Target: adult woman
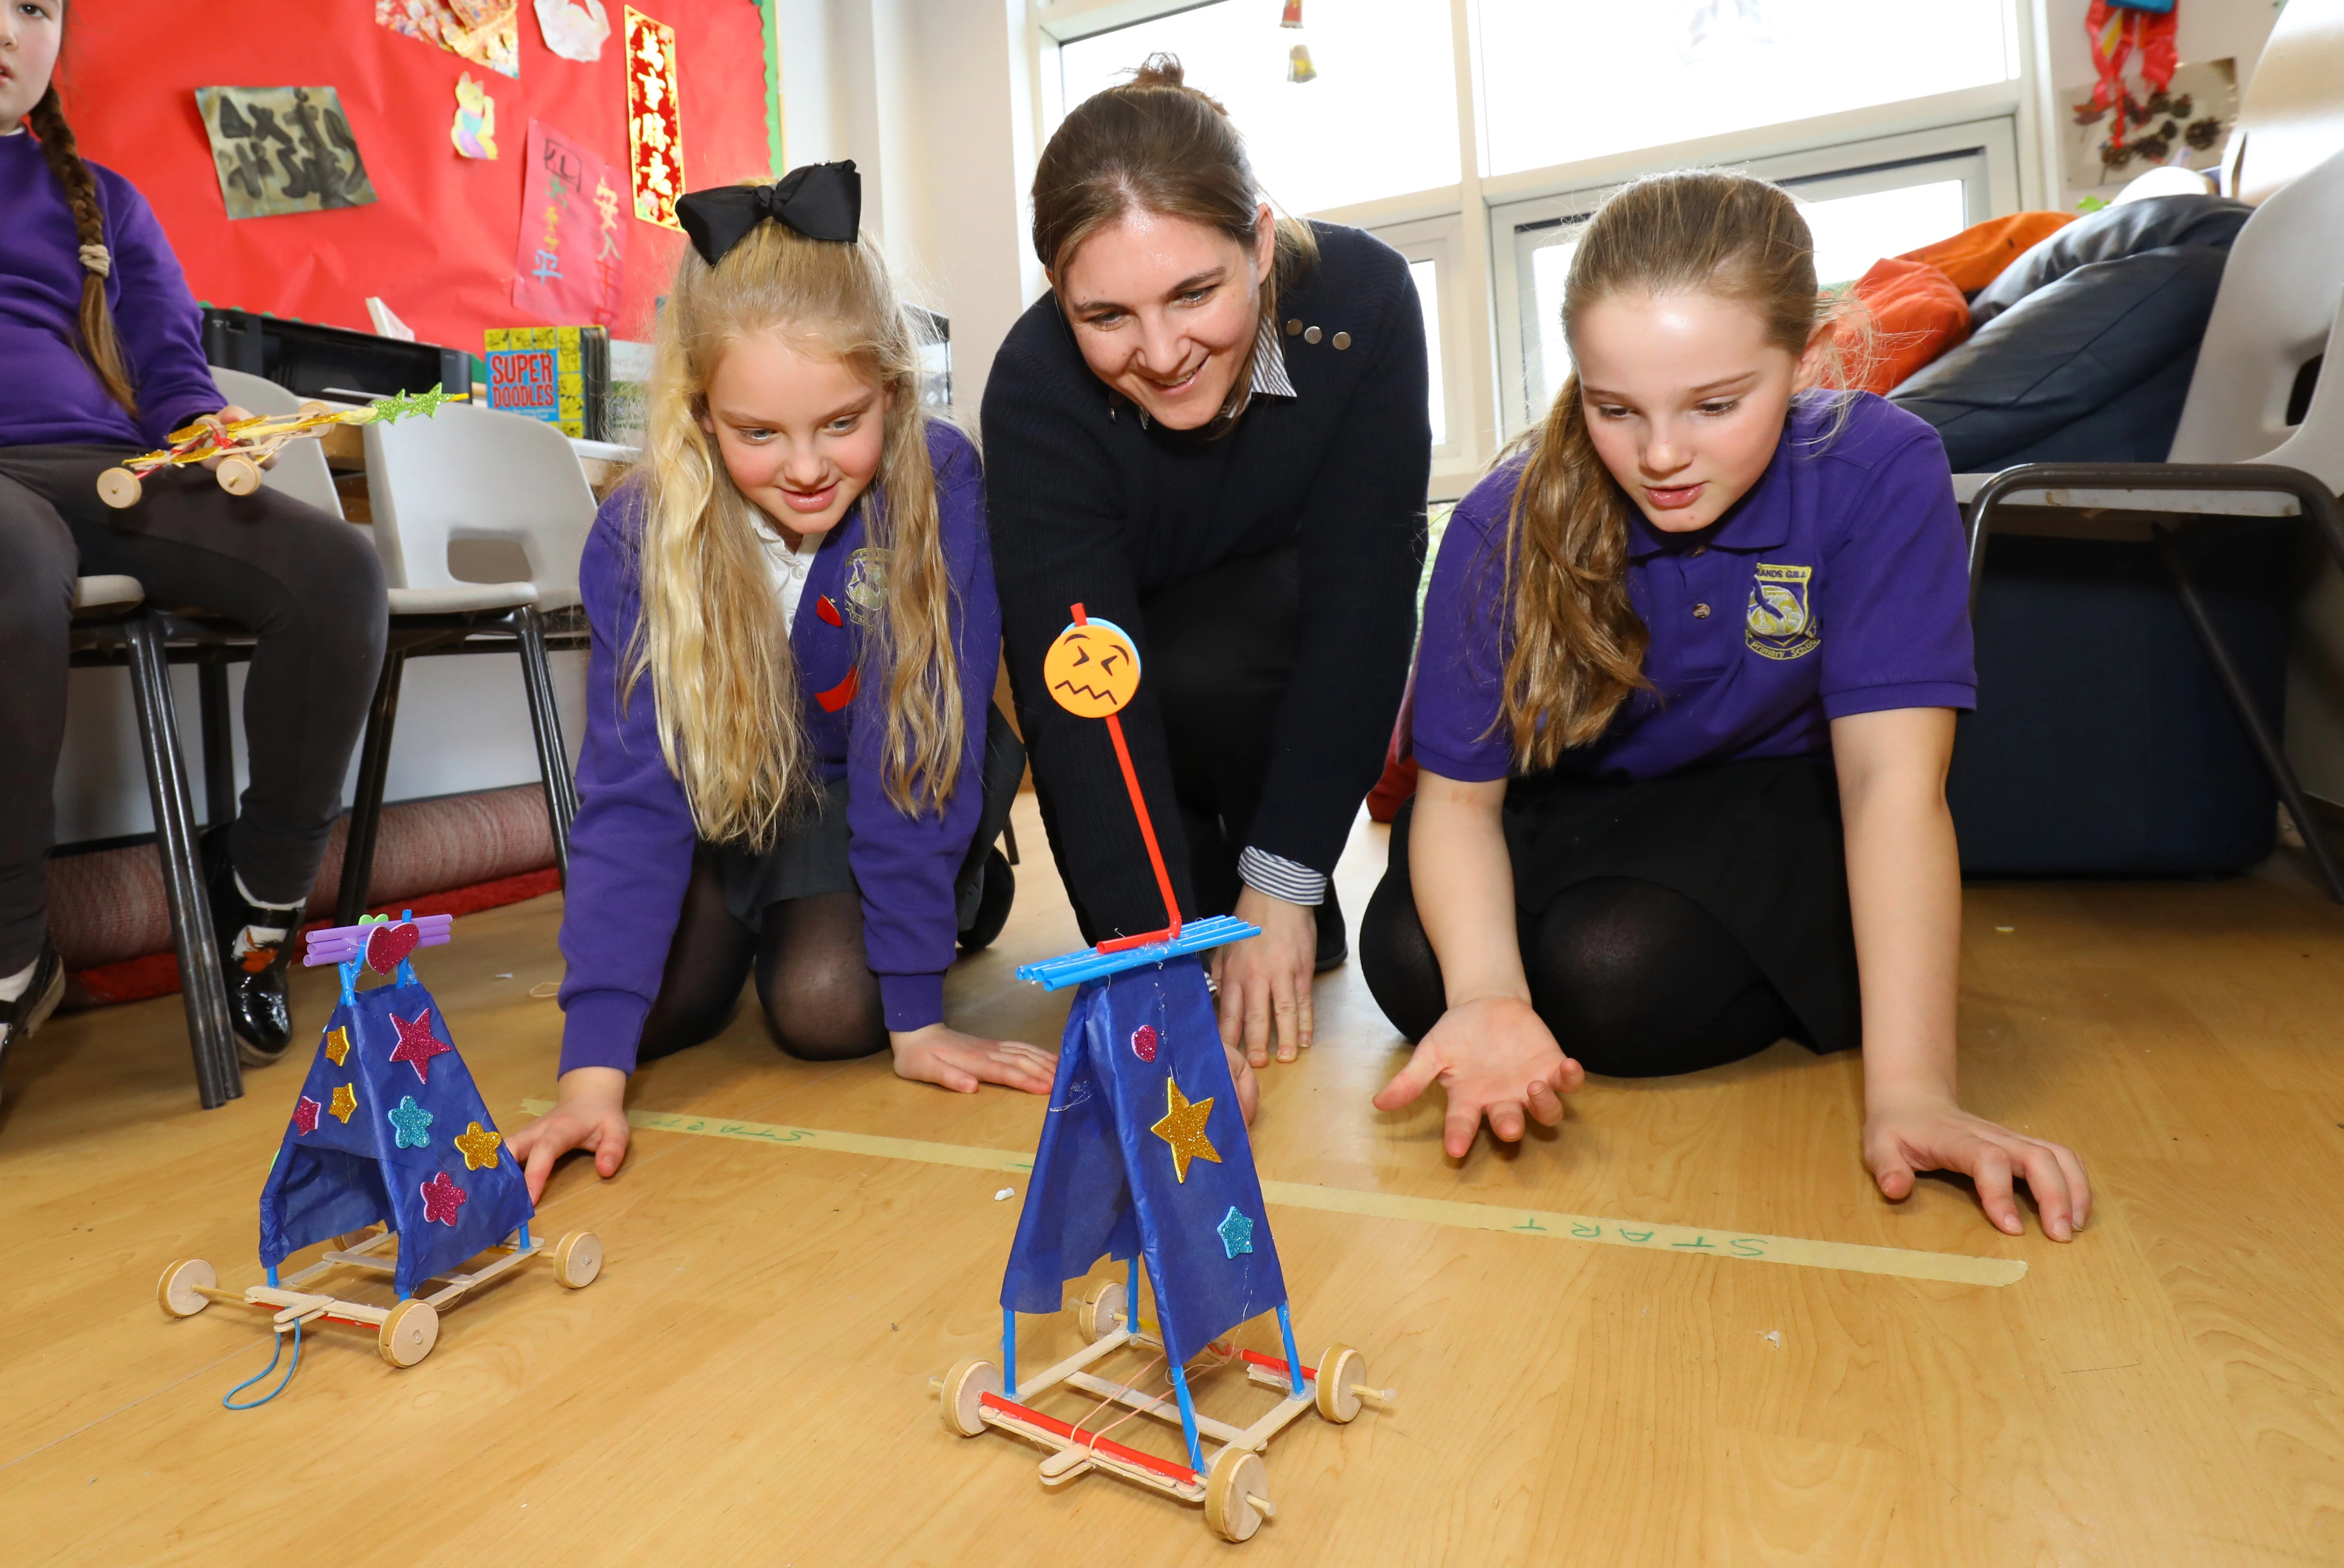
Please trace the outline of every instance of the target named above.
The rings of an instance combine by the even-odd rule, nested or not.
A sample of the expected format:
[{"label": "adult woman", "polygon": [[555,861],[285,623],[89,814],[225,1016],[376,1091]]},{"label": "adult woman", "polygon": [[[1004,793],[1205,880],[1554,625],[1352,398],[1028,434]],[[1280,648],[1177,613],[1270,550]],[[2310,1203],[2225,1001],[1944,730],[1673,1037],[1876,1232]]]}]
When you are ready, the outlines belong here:
[{"label": "adult woman", "polygon": [[64,0],[11,0],[0,20],[0,1051],[29,1034],[56,1005],[64,978],[45,929],[43,866],[54,826],[50,792],[63,736],[68,621],[78,574],[134,575],[152,598],[225,614],[258,634],[244,699],[252,781],[235,823],[204,840],[213,915],[242,1055],[255,1066],[278,1060],[292,1037],[283,980],[289,944],[340,803],[340,787],[382,657],[387,604],[379,562],[357,530],[268,489],[234,499],[202,472],[154,475],[139,504],[117,513],[100,504],[94,485],[100,471],[197,418],[244,417],[222,403],[200,347],[197,310],[165,235],[132,185],[80,157],[51,79],[63,35]]},{"label": "adult woman", "polygon": [[1178,62],[1163,56],[1070,113],[1043,154],[1035,180],[1035,245],[1053,286],[1013,327],[993,366],[982,411],[995,563],[1013,686],[1051,841],[1086,939],[1160,928],[1165,916],[1103,728],[1062,712],[1042,689],[1042,654],[1077,603],[1134,634],[1147,675],[1122,722],[1186,917],[1234,910],[1263,931],[1215,955],[1222,1033],[1258,1066],[1310,1042],[1310,977],[1347,951],[1329,877],[1382,756],[1406,675],[1430,442],[1422,317],[1404,260],[1359,230],[1276,220],[1255,182],[1238,133],[1215,101],[1183,85]]}]

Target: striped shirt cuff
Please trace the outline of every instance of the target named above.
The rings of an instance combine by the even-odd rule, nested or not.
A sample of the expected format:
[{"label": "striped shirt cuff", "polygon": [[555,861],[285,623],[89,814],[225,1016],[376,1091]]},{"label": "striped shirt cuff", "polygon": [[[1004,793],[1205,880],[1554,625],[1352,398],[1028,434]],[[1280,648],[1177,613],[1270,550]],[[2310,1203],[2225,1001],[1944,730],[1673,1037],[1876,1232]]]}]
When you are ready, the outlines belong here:
[{"label": "striped shirt cuff", "polygon": [[1324,901],[1329,883],[1328,876],[1290,859],[1248,846],[1240,852],[1238,869],[1241,879],[1251,888],[1290,903],[1316,907]]}]

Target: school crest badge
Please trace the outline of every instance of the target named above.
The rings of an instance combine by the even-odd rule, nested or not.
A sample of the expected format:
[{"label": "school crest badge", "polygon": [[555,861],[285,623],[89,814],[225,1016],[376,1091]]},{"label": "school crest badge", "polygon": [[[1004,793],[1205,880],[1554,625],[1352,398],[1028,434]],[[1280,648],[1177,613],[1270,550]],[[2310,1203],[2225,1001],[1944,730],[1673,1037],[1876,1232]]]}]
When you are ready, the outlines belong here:
[{"label": "school crest badge", "polygon": [[862,619],[877,611],[884,600],[888,551],[865,546],[854,551],[848,560],[844,591],[849,604]]},{"label": "school crest badge", "polygon": [[1820,644],[1820,628],[1809,600],[1813,568],[1756,563],[1746,618],[1745,640],[1749,648],[1763,657],[1783,661],[1801,658]]}]

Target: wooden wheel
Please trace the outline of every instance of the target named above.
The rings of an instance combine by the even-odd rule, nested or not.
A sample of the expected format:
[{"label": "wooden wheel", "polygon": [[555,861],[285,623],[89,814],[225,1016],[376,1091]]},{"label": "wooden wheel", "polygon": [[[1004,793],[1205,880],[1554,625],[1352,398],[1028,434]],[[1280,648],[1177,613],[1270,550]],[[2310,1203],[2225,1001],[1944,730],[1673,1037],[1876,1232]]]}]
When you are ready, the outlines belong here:
[{"label": "wooden wheel", "polygon": [[238,456],[222,459],[216,471],[216,477],[221,488],[232,496],[244,497],[255,492],[261,484],[261,469],[249,458]]},{"label": "wooden wheel", "polygon": [[591,1231],[579,1231],[564,1233],[554,1247],[552,1260],[554,1278],[563,1287],[574,1290],[585,1288],[598,1277],[602,1262],[602,1249],[598,1238]]},{"label": "wooden wheel", "polygon": [[1206,1522],[1210,1528],[1228,1541],[1238,1543],[1250,1539],[1263,1521],[1276,1513],[1268,1496],[1266,1466],[1258,1452],[1234,1447],[1225,1447],[1216,1455],[1207,1472],[1205,1504]]},{"label": "wooden wheel", "polygon": [[1076,1322],[1084,1339],[1094,1343],[1109,1336],[1124,1325],[1117,1321],[1126,1312],[1126,1287],[1120,1280],[1096,1281],[1087,1285],[1075,1308]]},{"label": "wooden wheel", "polygon": [[413,1366],[427,1357],[436,1343],[440,1320],[436,1310],[426,1301],[410,1297],[392,1308],[379,1330],[378,1345],[379,1354],[391,1367],[403,1369]]},{"label": "wooden wheel", "polygon": [[1339,1423],[1349,1423],[1359,1413],[1362,1402],[1357,1388],[1365,1372],[1364,1355],[1351,1347],[1339,1343],[1329,1346],[1318,1361],[1315,1381],[1317,1409],[1325,1419]]},{"label": "wooden wheel", "polygon": [[198,1287],[215,1287],[217,1282],[216,1270],[206,1261],[195,1259],[174,1261],[166,1268],[158,1282],[157,1297],[162,1309],[171,1316],[180,1318],[190,1317],[205,1310],[210,1302]]},{"label": "wooden wheel", "polygon": [[984,1359],[967,1359],[955,1364],[943,1381],[940,1396],[943,1420],[948,1430],[964,1437],[978,1435],[985,1430],[981,1403],[982,1395],[988,1392],[998,1394],[1003,1392],[1000,1369]]},{"label": "wooden wheel", "polygon": [[313,399],[303,401],[297,410],[297,417],[305,419],[322,416],[331,413],[332,409],[326,403]]},{"label": "wooden wheel", "polygon": [[103,502],[111,508],[117,509],[126,508],[136,504],[141,498],[144,484],[139,477],[127,468],[116,467],[104,471],[98,477],[97,489]]},{"label": "wooden wheel", "polygon": [[342,1233],[335,1238],[335,1250],[352,1251],[374,1238],[379,1232],[375,1227],[369,1226],[351,1232]]}]

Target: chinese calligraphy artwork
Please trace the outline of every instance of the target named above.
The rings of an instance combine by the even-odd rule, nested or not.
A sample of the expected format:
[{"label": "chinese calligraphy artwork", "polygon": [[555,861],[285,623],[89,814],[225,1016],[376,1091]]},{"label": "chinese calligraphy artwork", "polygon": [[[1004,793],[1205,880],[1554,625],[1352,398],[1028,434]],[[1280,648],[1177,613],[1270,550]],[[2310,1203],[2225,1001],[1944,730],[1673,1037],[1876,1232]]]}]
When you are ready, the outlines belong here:
[{"label": "chinese calligraphy artwork", "polygon": [[620,195],[613,169],[559,131],[532,119],[529,130],[526,176],[512,298],[516,309],[555,324],[611,323],[617,314],[624,252]]},{"label": "chinese calligraphy artwork", "polygon": [[236,219],[372,204],[377,198],[334,86],[303,87],[208,87],[196,89],[199,110],[209,141],[228,217]]},{"label": "chinese calligraphy artwork", "polygon": [[515,78],[519,75],[519,0],[376,0],[375,14],[378,24],[397,33],[437,45],[462,58]]},{"label": "chinese calligraphy artwork", "polygon": [[682,228],[675,216],[675,202],[684,191],[683,153],[677,91],[677,68],[673,29],[646,17],[629,5],[624,12],[630,153],[630,178],[634,216],[673,229]]}]

